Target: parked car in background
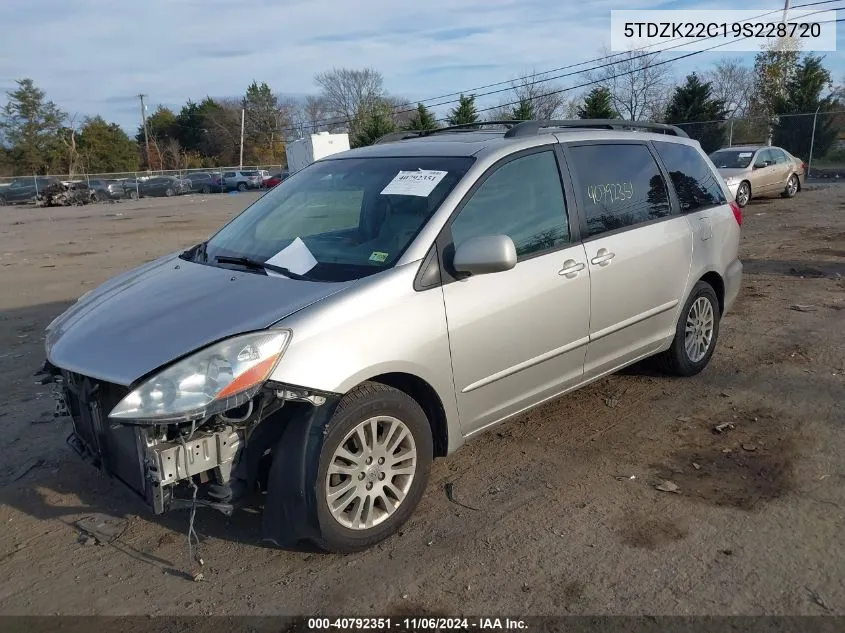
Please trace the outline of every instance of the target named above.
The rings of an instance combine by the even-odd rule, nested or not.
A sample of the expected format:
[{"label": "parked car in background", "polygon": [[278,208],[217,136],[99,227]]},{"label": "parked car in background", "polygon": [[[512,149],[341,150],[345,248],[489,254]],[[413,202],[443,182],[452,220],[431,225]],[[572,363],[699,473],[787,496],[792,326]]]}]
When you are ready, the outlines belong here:
[{"label": "parked car in background", "polygon": [[240,171],[231,171],[223,173],[223,178],[224,188],[229,191],[236,190],[241,191],[245,191],[249,189],[257,189],[261,187],[262,180],[258,170],[242,170]]},{"label": "parked car in background", "polygon": [[803,187],[807,166],[799,159],[780,147],[748,145],[720,149],[710,154],[710,158],[724,179],[739,206],[743,207],[754,197],[764,197],[778,194],[784,197],[793,197]]},{"label": "parked car in background", "polygon": [[22,203],[36,200],[37,195],[49,186],[58,182],[57,178],[45,177],[27,177],[14,179],[8,186],[0,189],[0,206],[8,204]]},{"label": "parked car in background", "polygon": [[190,182],[190,189],[192,192],[211,193],[219,193],[223,191],[222,179],[220,175],[207,172],[199,172],[195,173],[189,173],[182,177]]},{"label": "parked car in background", "polygon": [[130,180],[124,181],[124,189],[126,193],[126,197],[132,198],[143,197],[173,196],[191,192],[191,181],[186,179],[179,178],[171,176],[157,176],[146,179]]},{"label": "parked car in background", "polygon": [[123,184],[115,180],[97,179],[91,179],[87,181],[87,187],[93,191],[96,200],[113,200],[125,197],[125,190]]},{"label": "parked car in background", "polygon": [[264,181],[263,186],[266,188],[270,188],[274,187],[286,179],[289,175],[289,170],[283,170],[274,174]]}]

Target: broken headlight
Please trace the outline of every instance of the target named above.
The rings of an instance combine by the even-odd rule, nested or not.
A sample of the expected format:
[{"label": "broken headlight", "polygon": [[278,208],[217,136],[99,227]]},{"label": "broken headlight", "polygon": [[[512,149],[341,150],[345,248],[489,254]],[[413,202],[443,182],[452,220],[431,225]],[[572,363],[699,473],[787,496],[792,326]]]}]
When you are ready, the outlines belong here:
[{"label": "broken headlight", "polygon": [[277,365],[291,336],[290,330],[272,330],[233,337],[212,345],[179,361],[148,379],[125,397],[109,414],[110,418],[132,424],[154,424],[199,419],[240,406],[256,395]]}]

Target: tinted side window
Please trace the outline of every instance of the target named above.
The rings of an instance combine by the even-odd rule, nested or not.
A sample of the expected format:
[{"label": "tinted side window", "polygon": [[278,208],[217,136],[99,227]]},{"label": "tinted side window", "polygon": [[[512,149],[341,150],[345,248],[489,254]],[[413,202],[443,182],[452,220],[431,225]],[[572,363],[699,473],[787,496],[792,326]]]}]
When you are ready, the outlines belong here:
[{"label": "tinted side window", "polygon": [[766,161],[771,161],[773,160],[768,149],[759,151],[755,160],[755,165],[765,166]]},{"label": "tinted side window", "polygon": [[788,162],[788,160],[785,154],[781,149],[773,148],[768,151],[772,154],[775,163],[780,164],[784,164]]},{"label": "tinted side window", "polygon": [[690,212],[727,203],[717,178],[695,148],[687,145],[677,143],[655,142],[654,145],[667,170],[680,202],[681,212]]},{"label": "tinted side window", "polygon": [[572,163],[576,178],[576,193],[586,221],[586,237],[669,216],[671,212],[666,185],[657,165],[646,145],[632,144],[597,144],[571,147]]},{"label": "tinted side window", "polygon": [[456,248],[468,238],[487,235],[502,234],[507,235],[514,241],[518,256],[525,256],[556,247],[569,241],[569,232],[563,192],[554,151],[545,151],[515,159],[496,169],[473,194],[451,225],[453,241]]},{"label": "tinted side window", "polygon": [[225,172],[223,176],[225,178],[231,178],[236,176],[235,172]]}]

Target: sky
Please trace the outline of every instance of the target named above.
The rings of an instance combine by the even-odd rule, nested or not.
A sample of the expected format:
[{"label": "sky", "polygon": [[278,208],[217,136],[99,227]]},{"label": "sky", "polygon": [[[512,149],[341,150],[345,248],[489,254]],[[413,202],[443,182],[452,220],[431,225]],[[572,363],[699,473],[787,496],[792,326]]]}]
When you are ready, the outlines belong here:
[{"label": "sky", "polygon": [[[374,68],[382,72],[388,92],[414,101],[439,96],[599,57],[602,45],[610,43],[610,9],[704,9],[737,8],[736,1],[652,0],[596,0],[589,2],[558,0],[427,0],[423,2],[388,0],[128,0],[1,0],[0,5],[0,96],[12,89],[16,79],[30,77],[64,110],[78,119],[97,113],[133,132],[141,119],[137,94],[145,93],[150,112],[160,103],[177,110],[190,98],[241,96],[252,80],[266,81],[276,93],[297,96],[316,92],[313,75],[333,67]],[[753,53],[706,52],[673,64],[673,72],[679,79],[692,70],[704,70],[722,56],[740,57],[752,64]],[[845,22],[838,25],[837,52],[827,52],[825,62],[839,84],[845,80]],[[741,8],[769,10],[783,7],[781,0],[743,2]],[[556,80],[562,87],[580,83],[577,75]],[[480,100],[482,105],[496,105],[499,95]]]}]

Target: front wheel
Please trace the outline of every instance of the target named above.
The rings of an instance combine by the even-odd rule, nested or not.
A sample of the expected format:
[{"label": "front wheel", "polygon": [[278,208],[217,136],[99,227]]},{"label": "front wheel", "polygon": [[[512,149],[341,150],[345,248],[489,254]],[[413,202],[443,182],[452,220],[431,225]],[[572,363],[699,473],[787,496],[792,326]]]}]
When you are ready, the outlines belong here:
[{"label": "front wheel", "polygon": [[694,287],[680,314],[674,338],[670,349],[660,355],[659,360],[666,372],[674,375],[688,377],[699,373],[707,366],[713,354],[718,336],[721,313],[717,296],[712,286],[704,281],[698,281]]},{"label": "front wheel", "polygon": [[424,493],[433,457],[433,444],[429,422],[419,404],[404,392],[379,383],[364,383],[342,398],[329,424],[319,459],[318,480],[315,487],[317,511],[320,533],[314,544],[328,551],[346,553],[362,550],[390,536],[410,517]]},{"label": "front wheel", "polygon": [[247,190],[247,187],[246,183],[240,182],[237,187],[238,191],[243,192]]},{"label": "front wheel", "polygon": [[138,192],[134,190],[130,190],[128,193],[128,197],[132,200],[136,200],[139,196]]},{"label": "front wheel", "polygon": [[791,198],[795,196],[799,189],[799,182],[798,177],[793,173],[789,178],[785,189],[782,195],[787,198]]},{"label": "front wheel", "polygon": [[736,193],[735,200],[741,208],[746,206],[750,200],[751,196],[751,191],[750,184],[744,180],[739,186]]},{"label": "front wheel", "polygon": [[166,197],[172,197],[174,194],[175,193],[173,189],[171,188],[167,188],[164,193]]}]

